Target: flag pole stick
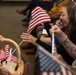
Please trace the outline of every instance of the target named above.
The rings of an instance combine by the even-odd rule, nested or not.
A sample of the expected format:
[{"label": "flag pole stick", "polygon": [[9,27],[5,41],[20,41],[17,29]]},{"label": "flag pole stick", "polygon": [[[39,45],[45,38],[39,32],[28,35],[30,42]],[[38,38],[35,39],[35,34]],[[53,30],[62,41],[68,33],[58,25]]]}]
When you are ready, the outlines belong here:
[{"label": "flag pole stick", "polygon": [[[23,39],[19,44],[19,46],[23,43]],[[16,50],[16,49],[11,53],[13,54]]]},{"label": "flag pole stick", "polygon": [[52,33],[52,53],[54,53],[54,33]]},{"label": "flag pole stick", "polygon": [[19,46],[23,43],[23,39],[19,44]]}]

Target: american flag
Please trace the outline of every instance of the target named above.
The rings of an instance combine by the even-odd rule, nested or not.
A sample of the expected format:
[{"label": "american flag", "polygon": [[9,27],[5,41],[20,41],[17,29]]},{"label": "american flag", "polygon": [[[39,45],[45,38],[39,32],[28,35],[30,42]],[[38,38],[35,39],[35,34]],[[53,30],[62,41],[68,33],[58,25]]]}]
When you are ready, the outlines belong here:
[{"label": "american flag", "polygon": [[0,60],[2,61],[6,59],[5,51],[2,49],[0,51]]},{"label": "american flag", "polygon": [[16,58],[13,54],[11,57],[11,61],[16,62],[17,62],[17,56]]},{"label": "american flag", "polygon": [[[74,75],[71,71],[70,67],[67,66],[53,56],[51,55],[53,54],[51,54],[43,48],[40,46],[39,45],[38,49],[39,63],[40,67],[40,71],[39,75]],[[65,68],[64,69],[64,67],[65,67]]]},{"label": "american flag", "polygon": [[38,7],[35,7],[31,13],[31,18],[32,18],[30,22],[29,23],[28,29],[27,32],[30,33],[33,29],[39,25],[44,23],[51,22],[51,20],[49,16],[46,12],[46,11],[41,8],[42,7],[36,6]]},{"label": "american flag", "polygon": [[9,50],[8,52],[9,48],[9,45],[5,45],[4,49],[1,49],[0,52],[0,60],[2,61],[6,59],[9,55]]},{"label": "american flag", "polygon": [[[0,50],[0,60],[2,61],[8,59],[8,58],[10,54],[9,49],[10,51],[10,46],[9,45],[5,45],[5,47],[4,48]],[[17,62],[17,57],[13,55],[11,55],[11,61],[16,62]]]},{"label": "american flag", "polygon": [[9,55],[9,47],[10,49],[9,45],[5,45],[4,49],[5,51],[6,59]]}]

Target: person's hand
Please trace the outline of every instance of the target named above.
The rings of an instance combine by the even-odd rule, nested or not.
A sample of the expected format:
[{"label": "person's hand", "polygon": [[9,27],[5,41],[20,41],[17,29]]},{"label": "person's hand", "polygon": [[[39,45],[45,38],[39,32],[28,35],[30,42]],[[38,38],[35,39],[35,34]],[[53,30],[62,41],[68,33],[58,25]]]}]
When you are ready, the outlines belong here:
[{"label": "person's hand", "polygon": [[57,38],[58,37],[62,36],[62,35],[64,32],[56,25],[55,25],[53,26],[52,27],[50,30],[49,29],[51,36],[53,32]]},{"label": "person's hand", "polygon": [[0,75],[12,75],[6,68],[2,67],[0,67]]},{"label": "person's hand", "polygon": [[55,24],[56,25],[60,28],[63,28],[64,26],[64,25],[61,19],[60,19],[56,21]]},{"label": "person's hand", "polygon": [[0,37],[0,43],[2,40],[3,36],[1,34]]},{"label": "person's hand", "polygon": [[36,38],[30,34],[28,33],[22,33],[21,37],[23,40],[23,41],[31,43],[35,43],[37,39],[38,38]]},{"label": "person's hand", "polygon": [[56,53],[51,54],[54,56],[59,60],[65,64],[67,64],[63,59],[61,55]]}]

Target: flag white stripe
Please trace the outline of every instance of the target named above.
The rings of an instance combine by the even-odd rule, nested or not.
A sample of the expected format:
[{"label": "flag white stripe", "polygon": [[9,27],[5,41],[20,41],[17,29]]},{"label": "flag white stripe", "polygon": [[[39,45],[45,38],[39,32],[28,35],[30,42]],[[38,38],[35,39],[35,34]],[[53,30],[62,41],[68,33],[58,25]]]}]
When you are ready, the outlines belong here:
[{"label": "flag white stripe", "polygon": [[47,13],[38,11],[36,14],[32,14],[32,18],[34,19],[35,17],[43,15],[49,17],[50,18]]},{"label": "flag white stripe", "polygon": [[[35,27],[36,23],[38,24],[39,22],[39,24],[44,22],[48,22],[46,21],[50,22],[50,20],[44,17],[44,19],[42,18],[40,18],[35,21],[33,20],[29,23],[29,27],[33,26],[34,25]],[[45,21],[45,19],[46,19],[46,20]]]},{"label": "flag white stripe", "polygon": [[42,9],[43,10],[41,7],[37,6],[32,12],[33,13],[38,10]]},{"label": "flag white stripe", "polygon": [[52,20],[48,19],[50,18],[45,15],[40,15],[42,16],[38,16],[33,19],[34,22],[40,20],[40,19],[43,20],[43,18],[46,22],[46,19],[50,21],[49,22]]},{"label": "flag white stripe", "polygon": [[[65,67],[61,66],[62,72],[63,75],[69,75],[68,72],[69,71],[65,71],[67,70],[63,68]],[[73,73],[69,74],[72,75],[72,74]]]},{"label": "flag white stripe", "polygon": [[62,75],[62,73],[57,72],[56,75]]},{"label": "flag white stripe", "polygon": [[28,31],[26,32],[31,32],[35,27],[42,23],[44,22],[42,22],[40,23],[34,24],[33,26],[29,27],[28,26]]},{"label": "flag white stripe", "polygon": [[35,27],[44,22],[47,22],[48,20],[45,21],[45,20],[41,21],[35,23],[37,24],[32,24],[31,26],[31,23],[29,28],[28,26],[28,31],[26,32],[30,33]]},{"label": "flag white stripe", "polygon": [[50,72],[49,75],[54,75],[54,72]]},{"label": "flag white stripe", "polygon": [[[40,11],[41,12],[46,13],[46,11],[42,9],[41,10],[41,6],[40,8],[36,10],[33,12],[34,11],[30,12],[33,14],[31,15],[34,15]],[[47,13],[47,15],[48,15],[48,14]]]},{"label": "flag white stripe", "polygon": [[32,18],[33,18],[40,15],[47,15],[45,16],[49,17],[48,14],[47,14],[43,12],[39,12],[41,11],[38,12],[34,15],[33,13]]},{"label": "flag white stripe", "polygon": [[69,71],[68,70],[68,75],[72,75],[73,74]]},{"label": "flag white stripe", "polygon": [[[34,26],[37,24],[41,24],[41,23],[49,21],[47,18],[46,21],[44,20],[39,19],[39,22],[38,20],[34,22],[33,20],[28,24],[30,24],[29,27]],[[31,24],[31,22],[32,22],[32,23]]]},{"label": "flag white stripe", "polygon": [[5,49],[4,47],[5,51],[6,59],[9,55],[9,51],[8,51],[9,49],[9,45],[5,45]]},{"label": "flag white stripe", "polygon": [[46,16],[48,15],[41,15],[34,17],[34,19],[32,20],[36,21],[38,19],[47,19],[51,21],[49,17]]},{"label": "flag white stripe", "polygon": [[47,75],[47,72],[43,72],[43,75]]}]

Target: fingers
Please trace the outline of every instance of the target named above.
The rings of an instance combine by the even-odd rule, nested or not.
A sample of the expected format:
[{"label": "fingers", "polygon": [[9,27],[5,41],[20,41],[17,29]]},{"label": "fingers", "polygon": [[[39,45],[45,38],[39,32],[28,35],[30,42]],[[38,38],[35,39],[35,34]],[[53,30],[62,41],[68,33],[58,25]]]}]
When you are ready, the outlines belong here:
[{"label": "fingers", "polygon": [[36,38],[32,35],[28,33],[22,33],[21,37],[23,40],[23,41],[31,43],[36,43],[34,42],[38,39]]},{"label": "fingers", "polygon": [[56,24],[55,26],[51,26],[53,27],[49,30],[51,34],[57,32],[55,31],[59,28],[58,27]]},{"label": "fingers", "polygon": [[61,59],[63,57],[59,54],[55,53],[51,54],[57,58],[57,59]]},{"label": "fingers", "polygon": [[30,42],[31,44],[32,40],[32,35],[31,35],[28,33],[22,33],[21,38],[22,38],[24,42]]},{"label": "fingers", "polygon": [[29,36],[31,34],[27,33],[22,33],[21,36]]},{"label": "fingers", "polygon": [[22,39],[28,39],[29,35],[28,33],[22,33],[21,36]]},{"label": "fingers", "polygon": [[60,19],[55,22],[58,27],[63,28],[64,26],[63,21]]}]

